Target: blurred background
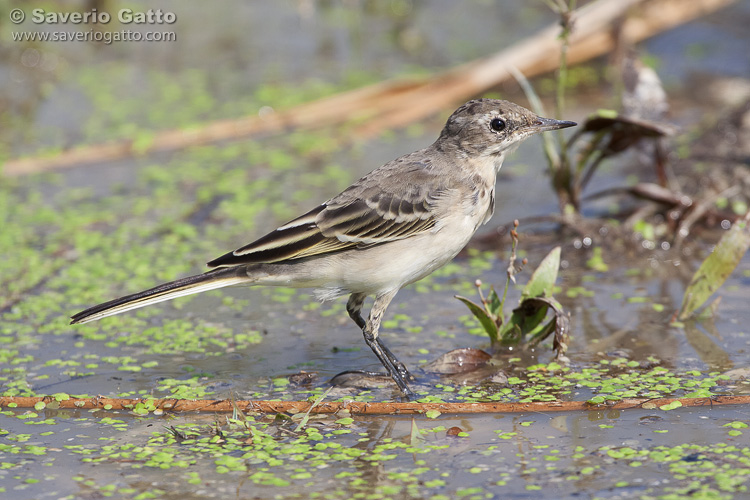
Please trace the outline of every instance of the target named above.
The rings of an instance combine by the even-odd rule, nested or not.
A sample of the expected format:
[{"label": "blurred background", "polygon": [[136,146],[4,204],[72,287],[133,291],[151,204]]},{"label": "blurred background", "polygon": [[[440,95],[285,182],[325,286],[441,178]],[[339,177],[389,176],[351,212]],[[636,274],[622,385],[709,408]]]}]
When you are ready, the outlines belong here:
[{"label": "blurred background", "polygon": [[[392,81],[429,83],[451,69],[495,54],[546,29],[558,30],[561,17],[546,1],[344,0],[161,2],[101,0],[28,2],[0,0],[0,386],[5,397],[61,393],[132,397],[149,395],[191,398],[283,398],[317,396],[338,371],[380,368],[345,312],[343,300],[320,305],[307,290],[229,288],[73,328],[68,316],[88,306],[205,269],[204,263],[259,236],[335,194],[372,168],[434,142],[447,116],[468,97],[497,97],[532,106],[515,79],[458,99],[421,97],[404,101],[403,109],[427,108],[426,114],[400,123],[372,120],[377,101],[334,122],[323,105],[313,113],[304,104]],[[633,147],[600,163],[575,207],[562,203],[540,141],[528,141],[504,165],[498,180],[496,215],[454,263],[398,294],[383,325],[385,343],[421,377],[417,389],[432,393],[486,384],[499,373],[525,378],[528,367],[554,360],[549,340],[534,349],[496,354],[497,366],[474,377],[439,378],[423,367],[459,346],[493,351],[485,332],[454,294],[476,298],[476,278],[501,290],[506,279],[512,220],[521,220],[519,256],[530,262],[510,289],[507,310],[513,309],[530,273],[553,246],[562,245],[561,273],[555,294],[571,317],[570,363],[573,371],[597,368],[622,359],[645,372],[655,367],[695,377],[727,375],[726,391],[739,394],[747,389],[750,264],[745,256],[726,282],[711,317],[700,322],[672,323],[694,271],[731,226],[748,212],[750,140],[750,2],[739,1],[632,45],[622,42],[614,53],[568,67],[563,110],[556,107],[557,79],[552,71],[530,79],[548,115],[581,122],[599,109],[623,110],[624,58],[653,71],[667,111],[621,136],[628,140],[650,130],[662,143],[662,165],[650,148]],[[476,485],[497,496],[498,468],[519,472],[512,452],[480,454],[479,449],[497,441],[494,427],[520,433],[527,444],[559,436],[567,446],[614,446],[643,433],[639,417],[603,413],[572,417],[563,426],[537,415],[537,430],[522,430],[518,420],[484,417],[444,420],[481,436],[435,461],[435,475],[447,470],[457,485],[426,487],[424,498]],[[12,487],[36,498],[86,491],[94,499],[109,483],[143,492],[154,490],[121,462],[85,465],[73,451],[50,462],[49,483],[26,482],[42,475],[40,468],[18,459],[10,469]],[[616,498],[666,493],[659,464],[637,473],[617,465],[589,483],[565,483],[560,498],[583,491],[591,497],[610,490],[619,478],[654,480]],[[725,438],[721,425],[742,417],[726,411],[709,430],[696,412],[663,419],[667,427],[679,421],[686,427],[658,439],[666,446],[692,440],[709,443]],[[118,431],[82,413],[81,421],[50,437],[33,434],[34,443],[58,448],[79,435],[85,449],[99,449],[98,435],[115,442]],[[244,483],[248,471],[228,476],[214,471],[212,458],[197,458],[208,472],[200,497],[233,492]],[[409,436],[409,420],[395,417],[372,420],[360,429],[375,441]],[[34,22],[36,8],[47,14],[109,13],[110,23]],[[388,473],[415,468],[411,455],[404,453],[362,490],[355,484],[339,496],[380,490]],[[182,475],[153,468],[146,478],[187,498],[193,490]],[[121,24],[118,11],[149,12],[173,13],[174,23]],[[538,398],[587,400],[602,387],[579,384],[565,392],[556,387]],[[96,39],[131,37],[132,41],[39,41],[27,33],[78,33]],[[143,444],[153,432],[151,420],[131,419],[123,441]],[[281,115],[281,125],[242,134],[235,119],[267,124]],[[29,431],[19,419],[5,414],[2,425],[13,436]],[[527,499],[526,479],[516,479],[502,495]],[[586,461],[566,453],[560,467],[572,474]],[[559,485],[560,473],[545,469],[535,485]],[[348,465],[339,465],[319,477],[331,487]],[[655,389],[638,389],[638,396],[672,395],[672,385]],[[310,385],[290,391],[290,379],[310,372]],[[79,468],[92,485],[69,479],[68,467]],[[303,481],[292,482],[289,498],[306,494]],[[384,399],[394,395],[385,389],[356,397]],[[596,419],[622,425],[608,435]],[[161,148],[169,131],[180,147]],[[169,40],[133,41],[149,33]],[[343,388],[335,397],[355,397],[356,391]],[[222,132],[217,140],[204,140],[209,130]],[[492,384],[479,395],[495,394]],[[15,24],[18,8],[26,19]],[[651,433],[638,445],[650,446]]]}]

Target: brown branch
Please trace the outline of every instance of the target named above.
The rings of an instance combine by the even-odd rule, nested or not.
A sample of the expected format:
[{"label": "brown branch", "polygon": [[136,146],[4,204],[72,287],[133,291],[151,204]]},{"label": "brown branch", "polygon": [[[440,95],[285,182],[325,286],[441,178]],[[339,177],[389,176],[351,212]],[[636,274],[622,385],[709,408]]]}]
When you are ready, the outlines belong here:
[{"label": "brown branch", "polygon": [[717,396],[709,398],[669,398],[647,399],[625,399],[605,405],[593,405],[580,401],[535,402],[527,403],[509,402],[450,403],[388,402],[322,402],[310,409],[312,403],[305,401],[253,401],[162,399],[128,399],[99,397],[89,398],[72,398],[59,402],[49,396],[37,397],[0,397],[0,408],[33,408],[40,403],[45,404],[45,409],[87,409],[132,410],[139,404],[144,404],[151,408],[174,412],[232,412],[235,406],[245,412],[268,413],[300,413],[329,414],[347,410],[350,414],[389,415],[423,414],[434,409],[444,414],[550,412],[597,410],[654,409],[678,401],[685,407],[710,407],[714,406],[750,404],[750,396]]},{"label": "brown branch", "polygon": [[[542,31],[490,57],[461,65],[429,78],[387,81],[263,116],[252,116],[212,122],[196,128],[155,132],[150,143],[136,148],[131,140],[77,147],[52,156],[27,157],[8,161],[3,168],[5,175],[16,176],[54,169],[117,160],[129,157],[248,137],[261,133],[276,132],[291,128],[310,129],[366,119],[353,133],[358,137],[368,137],[387,129],[403,126],[482,93],[512,78],[510,67],[514,67],[526,76],[531,77],[556,69],[559,63],[559,24],[554,23]],[[574,14],[574,26],[568,50],[568,62],[573,65],[607,53],[617,46],[617,38],[634,43],[729,5],[736,0],[602,0],[591,3]]]},{"label": "brown branch", "polygon": [[[529,78],[555,70],[559,64],[560,40],[560,25],[554,23],[538,33],[492,56],[465,64],[437,75],[423,85],[399,96],[395,96],[386,103],[380,103],[382,114],[356,131],[360,135],[368,136],[386,129],[405,125],[451,105],[481,93],[513,78],[511,68],[515,68]],[[606,0],[591,3],[574,13],[574,28],[570,37],[567,58],[569,64],[580,63],[610,52],[621,42],[635,43],[729,5],[736,0],[698,0],[687,2],[680,0]],[[615,32],[614,27],[619,24],[620,31]]]}]

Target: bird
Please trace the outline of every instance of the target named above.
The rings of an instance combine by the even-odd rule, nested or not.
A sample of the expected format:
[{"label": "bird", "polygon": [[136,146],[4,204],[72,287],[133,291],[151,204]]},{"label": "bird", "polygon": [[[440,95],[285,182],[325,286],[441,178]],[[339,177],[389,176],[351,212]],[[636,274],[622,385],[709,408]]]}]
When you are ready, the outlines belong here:
[{"label": "bird", "polygon": [[[150,289],[95,305],[72,316],[71,324],[85,323],[178,297],[234,285],[256,285],[313,288],[316,298],[325,301],[348,295],[346,312],[361,330],[365,341],[407,400],[416,397],[407,382],[415,380],[408,370],[384,344],[379,336],[380,326],[387,308],[401,288],[425,277],[451,260],[462,250],[480,226],[487,222],[494,213],[496,176],[507,155],[533,134],[574,126],[575,122],[544,118],[510,101],[483,98],[466,102],[451,114],[436,141],[428,147],[397,158],[366,174],[339,194],[254,241],[208,262],[209,271],[162,284]],[[367,320],[361,314],[367,296],[375,296]]]}]

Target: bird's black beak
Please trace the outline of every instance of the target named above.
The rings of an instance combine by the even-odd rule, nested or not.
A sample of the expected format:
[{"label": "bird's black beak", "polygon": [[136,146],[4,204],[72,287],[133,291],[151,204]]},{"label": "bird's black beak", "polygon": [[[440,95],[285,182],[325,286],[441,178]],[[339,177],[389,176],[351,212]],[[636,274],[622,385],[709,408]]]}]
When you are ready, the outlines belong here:
[{"label": "bird's black beak", "polygon": [[542,132],[546,131],[566,128],[578,125],[577,123],[572,121],[564,121],[540,117],[536,117],[538,118],[531,124],[531,128],[536,132]]}]

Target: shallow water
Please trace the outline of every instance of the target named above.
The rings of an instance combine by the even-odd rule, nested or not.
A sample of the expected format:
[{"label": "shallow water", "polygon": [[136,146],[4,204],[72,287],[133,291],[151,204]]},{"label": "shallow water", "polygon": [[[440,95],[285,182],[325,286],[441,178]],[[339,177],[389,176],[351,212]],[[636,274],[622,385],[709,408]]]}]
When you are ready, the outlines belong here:
[{"label": "shallow water", "polygon": [[[333,194],[370,169],[433,141],[442,125],[440,118],[359,145],[326,147],[326,134],[308,133],[227,144],[13,180],[0,188],[4,217],[0,281],[7,291],[0,310],[3,395],[68,394],[226,398],[302,398],[321,394],[327,379],[344,370],[380,368],[339,301],[319,305],[307,291],[234,288],[75,328],[67,326],[67,316],[93,303],[201,270],[204,262],[261,234]],[[312,421],[301,435],[292,432],[296,424],[255,417],[252,432],[222,415],[137,416],[129,412],[7,409],[0,416],[0,496],[11,498],[181,497],[298,498],[523,498],[538,496],[617,498],[705,495],[743,496],[748,469],[747,408],[709,407],[485,416],[392,417],[328,417]],[[300,93],[315,94],[310,78],[339,85],[346,79],[380,80],[418,68],[443,67],[488,54],[554,20],[544,7],[505,7],[476,1],[457,8],[452,2],[367,4],[357,13],[351,5],[298,3],[250,4],[228,2],[220,8],[163,3],[179,15],[177,43],[95,46],[87,44],[7,45],[0,62],[0,91],[8,105],[0,135],[6,155],[115,138],[250,112]],[[497,356],[497,367],[512,377],[536,372],[539,395],[515,392],[508,399],[527,397],[585,400],[601,393],[603,385],[570,384],[570,373],[602,369],[601,379],[666,374],[640,394],[687,395],[690,381],[709,381],[712,393],[747,393],[745,381],[718,375],[748,366],[750,261],[746,258],[724,287],[716,318],[696,325],[668,326],[699,259],[676,250],[653,251],[590,231],[609,269],[597,272],[586,266],[593,250],[578,239],[546,231],[553,224],[522,222],[521,249],[530,261],[508,299],[513,305],[530,272],[553,245],[562,244],[564,265],[557,297],[571,314],[570,371],[539,368],[554,359],[548,342],[532,352]],[[492,237],[511,220],[554,214],[558,204],[549,188],[538,142],[525,144],[502,170],[495,217],[468,251],[429,279],[401,291],[388,312],[382,338],[418,378],[415,389],[448,400],[469,400],[474,392],[460,380],[429,375],[420,366],[457,347],[489,348],[489,342],[453,294],[475,297],[474,279],[503,286],[509,241]],[[692,71],[747,77],[750,64],[743,21],[750,13],[745,3],[650,40],[643,48],[662,63],[658,67],[670,91],[680,96],[682,82]],[[591,190],[624,183],[629,166],[624,160],[602,171]],[[395,394],[387,387],[367,393],[339,388],[328,397],[391,398]],[[319,374],[312,388],[289,387],[285,377],[303,370]],[[591,111],[589,96],[572,97],[570,118],[579,120]],[[169,442],[168,426],[198,433],[197,444]],[[683,125],[702,108],[672,110]],[[31,56],[36,49],[47,65],[24,66]],[[701,255],[712,239],[689,247]],[[485,385],[479,399],[500,394]],[[211,434],[214,421],[221,422],[223,435]],[[607,371],[632,361],[635,366]]]}]

